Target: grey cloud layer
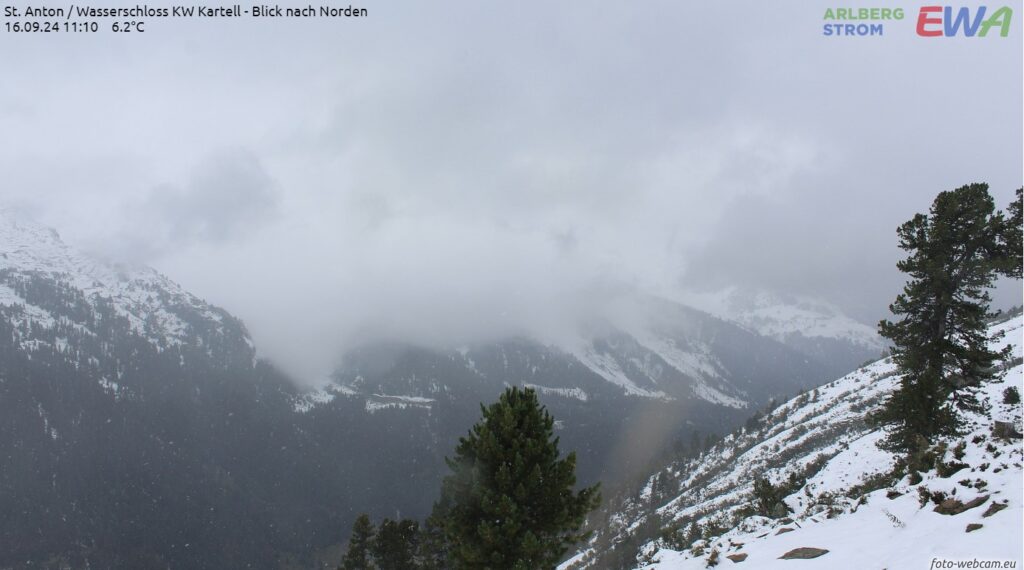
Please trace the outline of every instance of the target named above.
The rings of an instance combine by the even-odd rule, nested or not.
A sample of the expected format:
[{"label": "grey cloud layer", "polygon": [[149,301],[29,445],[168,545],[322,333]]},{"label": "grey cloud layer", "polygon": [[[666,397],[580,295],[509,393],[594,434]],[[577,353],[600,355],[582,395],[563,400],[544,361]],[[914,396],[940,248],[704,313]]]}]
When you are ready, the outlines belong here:
[{"label": "grey cloud layer", "polygon": [[578,295],[596,281],[667,293],[681,286],[751,285],[815,295],[835,301],[866,321],[878,318],[899,287],[895,225],[927,206],[936,192],[974,180],[989,180],[1002,205],[1021,183],[1022,33],[1018,20],[1008,39],[922,41],[912,35],[912,21],[874,40],[821,37],[821,10],[801,2],[698,5],[656,1],[639,5],[587,2],[494,4],[447,0],[441,3],[391,2],[371,6],[371,18],[361,23],[161,24],[142,38],[17,38],[20,56],[1,63],[0,114],[7,135],[0,142],[4,199],[34,212],[76,242],[146,260],[250,322],[259,343],[305,376],[321,374],[341,344],[372,332],[432,342],[536,329],[556,336],[565,319],[601,302],[602,295]]}]

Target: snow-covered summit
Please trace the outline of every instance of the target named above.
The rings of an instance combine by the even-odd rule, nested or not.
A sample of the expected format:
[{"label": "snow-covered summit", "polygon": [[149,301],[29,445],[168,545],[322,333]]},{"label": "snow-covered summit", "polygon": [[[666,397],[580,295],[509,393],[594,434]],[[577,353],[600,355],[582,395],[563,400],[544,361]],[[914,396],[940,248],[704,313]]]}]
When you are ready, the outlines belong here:
[{"label": "snow-covered summit", "polygon": [[241,336],[245,344],[252,345],[243,326],[224,311],[201,300],[155,270],[144,266],[113,263],[75,249],[64,242],[55,230],[22,217],[10,210],[0,209],[0,313],[25,327],[29,324],[50,330],[59,323],[72,324],[84,330],[96,328],[96,316],[101,308],[110,308],[117,317],[124,319],[132,332],[147,339],[156,346],[217,343],[215,336]]},{"label": "snow-covered summit", "polygon": [[35,272],[61,276],[84,292],[104,294],[114,297],[130,283],[150,282],[177,294],[186,294],[179,286],[149,267],[109,262],[98,257],[86,254],[66,244],[54,229],[17,216],[10,210],[0,209],[0,270],[5,269],[22,272]]},{"label": "snow-covered summit", "polygon": [[758,291],[734,287],[730,287],[720,291],[707,293],[687,293],[684,298],[689,304],[722,318],[736,322],[763,335],[785,341],[792,335],[798,335],[848,341],[872,350],[880,350],[883,344],[875,329],[844,314],[840,308],[823,300],[796,296],[781,296],[765,291]]}]

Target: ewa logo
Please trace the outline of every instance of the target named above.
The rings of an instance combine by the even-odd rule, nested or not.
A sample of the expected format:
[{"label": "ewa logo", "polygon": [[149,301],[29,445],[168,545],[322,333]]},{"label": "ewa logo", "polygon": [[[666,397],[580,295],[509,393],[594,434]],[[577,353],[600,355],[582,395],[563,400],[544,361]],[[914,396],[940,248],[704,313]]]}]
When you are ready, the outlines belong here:
[{"label": "ewa logo", "polygon": [[959,7],[955,12],[953,7],[947,6],[922,6],[918,16],[916,31],[918,35],[924,37],[953,37],[959,35],[966,37],[986,37],[993,27],[998,28],[1000,37],[1008,37],[1013,10],[1005,6],[995,10],[989,14],[986,6],[978,6],[973,13],[970,7]]}]

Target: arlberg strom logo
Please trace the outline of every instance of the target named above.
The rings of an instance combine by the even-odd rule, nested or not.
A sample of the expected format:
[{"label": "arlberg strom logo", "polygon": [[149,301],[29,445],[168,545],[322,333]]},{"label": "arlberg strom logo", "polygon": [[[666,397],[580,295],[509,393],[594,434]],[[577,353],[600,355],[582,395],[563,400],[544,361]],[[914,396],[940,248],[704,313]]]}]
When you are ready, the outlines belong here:
[{"label": "arlberg strom logo", "polygon": [[[881,36],[884,32],[884,22],[891,20],[903,20],[905,11],[901,8],[892,9],[888,8],[861,8],[857,9],[843,8],[834,9],[830,8],[825,11],[824,19],[826,22],[823,27],[823,36]],[[845,21],[848,23],[830,23],[830,21]]]},{"label": "arlberg strom logo", "polygon": [[[1010,7],[1005,6],[989,10],[989,6],[967,7],[937,6],[922,6],[918,11],[915,31],[919,37],[987,37],[992,28],[998,28],[999,37],[1008,37],[1013,13]],[[822,32],[824,36],[885,36],[887,22],[904,20],[906,14],[903,8],[829,8],[825,10]]]}]

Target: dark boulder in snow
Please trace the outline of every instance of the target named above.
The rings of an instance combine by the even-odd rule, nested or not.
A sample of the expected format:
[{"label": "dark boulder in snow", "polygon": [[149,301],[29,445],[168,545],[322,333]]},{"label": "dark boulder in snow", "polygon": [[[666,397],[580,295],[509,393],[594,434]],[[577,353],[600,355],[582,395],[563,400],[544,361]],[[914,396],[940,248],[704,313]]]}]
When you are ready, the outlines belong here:
[{"label": "dark boulder in snow", "polygon": [[993,502],[985,511],[982,516],[986,518],[991,516],[1000,511],[1007,508],[1008,504]]},{"label": "dark boulder in snow", "polygon": [[810,547],[802,547],[791,550],[779,558],[781,559],[813,559],[827,554],[829,551],[825,549]]},{"label": "dark boulder in snow", "polygon": [[992,432],[993,437],[1000,439],[1021,439],[1024,435],[1020,432],[1017,431],[1013,423],[1001,421],[995,421],[993,425]]},{"label": "dark boulder in snow", "polygon": [[942,501],[939,505],[935,507],[934,512],[947,515],[957,515],[961,513],[984,504],[988,499],[989,495],[983,495],[972,500],[966,503],[961,502],[957,499],[951,498]]}]

